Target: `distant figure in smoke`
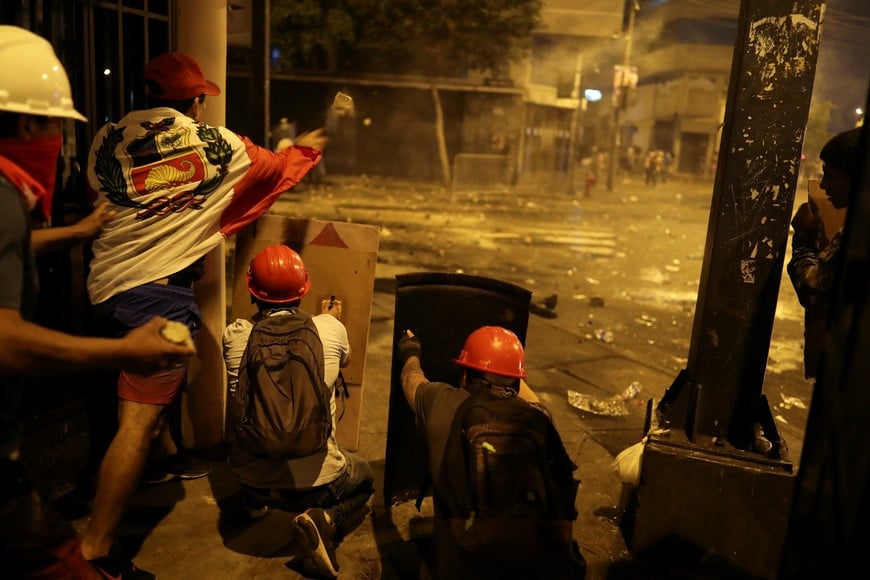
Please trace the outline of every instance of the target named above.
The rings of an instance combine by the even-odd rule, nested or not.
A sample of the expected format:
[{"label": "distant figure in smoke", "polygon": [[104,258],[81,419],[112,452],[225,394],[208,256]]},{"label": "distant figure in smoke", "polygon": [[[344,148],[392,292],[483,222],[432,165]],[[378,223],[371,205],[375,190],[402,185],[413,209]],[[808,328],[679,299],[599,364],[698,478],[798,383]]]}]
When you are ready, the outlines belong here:
[{"label": "distant figure in smoke", "polygon": [[655,150],[650,150],[644,162],[645,185],[650,186],[656,186],[658,178],[662,172],[663,155],[661,151]]},{"label": "distant figure in smoke", "polygon": [[671,167],[673,163],[673,156],[670,151],[664,151],[661,155],[661,182],[666,183],[670,176],[671,172]]}]

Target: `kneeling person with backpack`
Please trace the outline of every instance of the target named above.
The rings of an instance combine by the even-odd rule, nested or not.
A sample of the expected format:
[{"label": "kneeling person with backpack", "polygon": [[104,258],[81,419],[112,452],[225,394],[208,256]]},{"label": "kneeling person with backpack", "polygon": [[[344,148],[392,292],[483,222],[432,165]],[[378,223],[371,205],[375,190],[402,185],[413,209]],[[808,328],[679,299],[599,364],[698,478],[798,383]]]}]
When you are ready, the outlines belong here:
[{"label": "kneeling person with backpack", "polygon": [[301,300],[311,288],[307,270],[299,254],[285,245],[267,246],[252,259],[247,276],[248,290],[258,310],[252,321],[238,319],[226,328],[222,338],[228,377],[227,439],[230,445],[229,465],[238,477],[250,505],[299,513],[290,532],[306,553],[302,556],[304,571],[320,577],[336,577],[339,569],[335,548],[354,523],[358,523],[366,513],[368,500],[373,494],[374,473],[366,460],[339,447],[336,440],[336,410],[335,389],[341,367],[349,365],[350,351],[346,328],[333,314],[310,315],[299,308]]},{"label": "kneeling person with backpack", "polygon": [[577,514],[575,503],[579,482],[572,476],[576,467],[568,455],[549,413],[524,381],[524,349],[515,334],[503,327],[485,326],[470,333],[456,362],[463,370],[458,389],[444,382],[429,382],[421,368],[421,342],[409,330],[399,339],[398,350],[402,360],[401,378],[404,395],[415,412],[418,425],[427,441],[435,516],[435,579],[475,578],[578,579],[585,577],[585,562],[571,533]]}]

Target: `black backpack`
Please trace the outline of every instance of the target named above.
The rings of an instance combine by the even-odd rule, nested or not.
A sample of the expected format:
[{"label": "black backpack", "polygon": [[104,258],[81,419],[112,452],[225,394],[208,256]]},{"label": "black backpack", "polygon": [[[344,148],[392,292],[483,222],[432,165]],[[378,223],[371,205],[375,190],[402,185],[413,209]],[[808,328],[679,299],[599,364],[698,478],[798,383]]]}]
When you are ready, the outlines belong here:
[{"label": "black backpack", "polygon": [[576,466],[569,457],[558,433],[547,415],[520,398],[497,398],[485,387],[462,402],[455,415],[447,441],[441,469],[434,482],[434,495],[446,511],[454,538],[459,546],[466,551],[494,555],[501,560],[525,560],[534,559],[572,545],[572,526],[578,515],[575,504],[579,481],[572,476]]},{"label": "black backpack", "polygon": [[309,456],[325,448],[332,429],[329,388],[324,381],[324,358],[322,342],[310,315],[295,308],[292,314],[269,316],[269,312],[261,313],[255,323],[240,362],[238,387],[230,402],[228,435],[232,443],[254,455],[277,459],[291,459]]}]

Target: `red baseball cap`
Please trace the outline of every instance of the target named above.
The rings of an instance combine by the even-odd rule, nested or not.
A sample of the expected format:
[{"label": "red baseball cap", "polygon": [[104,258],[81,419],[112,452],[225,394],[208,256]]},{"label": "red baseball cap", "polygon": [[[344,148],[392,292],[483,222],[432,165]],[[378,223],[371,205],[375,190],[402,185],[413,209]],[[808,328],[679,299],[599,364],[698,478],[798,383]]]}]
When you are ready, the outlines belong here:
[{"label": "red baseball cap", "polygon": [[180,52],[166,52],[152,59],[147,63],[144,73],[144,79],[153,81],[159,85],[159,90],[149,90],[149,95],[171,101],[179,101],[194,98],[203,94],[208,95],[217,95],[221,93],[220,88],[214,83],[205,79],[199,65],[192,56]]}]

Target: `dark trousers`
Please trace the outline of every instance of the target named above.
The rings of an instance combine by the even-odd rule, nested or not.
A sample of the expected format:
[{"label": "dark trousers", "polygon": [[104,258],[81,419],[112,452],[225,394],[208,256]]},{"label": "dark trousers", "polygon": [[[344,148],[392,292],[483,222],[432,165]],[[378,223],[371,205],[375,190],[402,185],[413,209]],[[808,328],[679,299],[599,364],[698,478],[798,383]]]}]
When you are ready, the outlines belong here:
[{"label": "dark trousers", "polygon": [[329,511],[332,516],[338,541],[356,525],[364,514],[365,507],[374,490],[374,475],[369,463],[358,455],[342,450],[347,462],[344,472],[332,482],[310,489],[303,490],[285,489],[263,489],[243,486],[243,489],[250,499],[259,504],[284,511],[300,513],[310,508],[319,507]]}]

